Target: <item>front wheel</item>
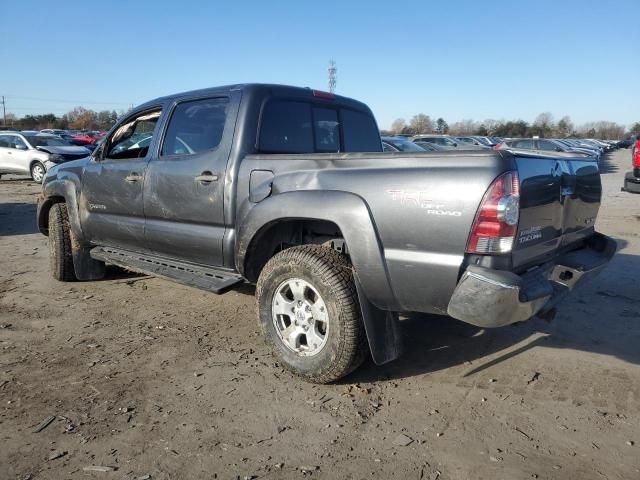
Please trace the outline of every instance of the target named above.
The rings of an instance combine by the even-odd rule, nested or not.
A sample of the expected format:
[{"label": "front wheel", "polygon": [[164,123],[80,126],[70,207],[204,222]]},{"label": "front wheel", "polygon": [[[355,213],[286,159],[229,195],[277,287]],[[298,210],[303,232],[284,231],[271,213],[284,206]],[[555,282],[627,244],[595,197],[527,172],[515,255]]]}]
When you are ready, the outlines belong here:
[{"label": "front wheel", "polygon": [[72,281],[76,280],[73,262],[72,249],[72,241],[67,207],[66,203],[56,203],[51,208],[49,212],[49,229],[50,265],[51,273],[56,280],[63,281]]},{"label": "front wheel", "polygon": [[272,257],[261,272],[256,289],[259,322],[267,343],[271,345],[276,356],[288,370],[314,383],[329,383],[347,375],[361,364],[367,352],[366,339],[351,266],[347,259],[331,248],[312,245],[288,248]]},{"label": "front wheel", "polygon": [[31,169],[31,178],[37,183],[42,183],[44,179],[46,171],[44,166],[41,162],[37,161],[32,164]]}]

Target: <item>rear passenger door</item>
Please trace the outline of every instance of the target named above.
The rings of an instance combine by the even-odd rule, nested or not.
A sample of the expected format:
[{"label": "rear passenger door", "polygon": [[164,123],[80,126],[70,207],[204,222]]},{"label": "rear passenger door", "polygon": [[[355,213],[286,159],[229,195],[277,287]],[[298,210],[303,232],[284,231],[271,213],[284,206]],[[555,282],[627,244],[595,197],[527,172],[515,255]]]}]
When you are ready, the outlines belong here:
[{"label": "rear passenger door", "polygon": [[183,100],[175,102],[167,122],[158,154],[148,165],[144,187],[145,236],[147,246],[158,255],[207,266],[219,266],[223,264],[222,250],[224,233],[226,228],[224,214],[225,176],[232,143],[240,92],[232,92],[230,96],[221,96]]}]

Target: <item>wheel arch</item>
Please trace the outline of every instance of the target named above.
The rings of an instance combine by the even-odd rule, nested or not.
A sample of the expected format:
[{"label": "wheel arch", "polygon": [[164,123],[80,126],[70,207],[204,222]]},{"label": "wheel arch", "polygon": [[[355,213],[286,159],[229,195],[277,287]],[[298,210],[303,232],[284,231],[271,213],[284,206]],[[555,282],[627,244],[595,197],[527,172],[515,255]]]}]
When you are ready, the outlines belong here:
[{"label": "wheel arch", "polygon": [[251,281],[258,276],[264,259],[268,259],[279,250],[272,251],[274,239],[279,240],[292,233],[291,229],[296,223],[304,225],[317,225],[324,228],[335,226],[335,232],[340,234],[344,241],[356,274],[359,280],[363,291],[375,306],[385,310],[397,310],[397,304],[389,278],[380,240],[368,207],[362,198],[352,193],[337,191],[295,191],[272,196],[252,207],[240,220],[235,248],[235,264],[241,274]]},{"label": "wheel arch", "polygon": [[257,282],[259,275],[266,263],[277,253],[291,246],[328,243],[332,240],[342,240],[344,236],[338,225],[334,222],[328,220],[313,218],[297,218],[287,217],[277,219],[266,223],[256,232],[251,239],[244,257],[243,274],[250,282]]},{"label": "wheel arch", "polygon": [[49,214],[50,210],[54,204],[59,203],[66,203],[65,197],[61,196],[55,195],[46,198],[40,203],[38,207],[37,222],[39,231],[44,235],[48,237],[49,231]]}]

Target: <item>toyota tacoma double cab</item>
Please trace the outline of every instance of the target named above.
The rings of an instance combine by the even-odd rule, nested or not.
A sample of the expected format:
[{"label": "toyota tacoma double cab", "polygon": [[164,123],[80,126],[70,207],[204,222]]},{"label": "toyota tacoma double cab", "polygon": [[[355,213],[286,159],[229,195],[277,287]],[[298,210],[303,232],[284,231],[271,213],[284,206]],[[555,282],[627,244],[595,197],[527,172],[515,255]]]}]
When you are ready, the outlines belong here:
[{"label": "toyota tacoma double cab", "polygon": [[139,106],[118,121],[92,155],[48,170],[36,214],[40,231],[49,237],[51,270],[57,281],[94,280],[104,277],[105,263],[151,274],[217,293],[243,282],[256,283],[257,314],[263,334],[284,367],[313,382],[332,382],[354,370],[370,354],[378,365],[394,359],[402,352],[397,317],[402,311],[444,314],[481,327],[498,327],[538,316],[549,316],[560,299],[603,268],[615,252],[615,242],[593,230],[602,192],[597,162],[568,154],[531,151],[458,150],[449,152],[383,152],[378,128],[370,108],[355,100],[306,88],[258,84],[246,84],[200,90],[159,98]]}]

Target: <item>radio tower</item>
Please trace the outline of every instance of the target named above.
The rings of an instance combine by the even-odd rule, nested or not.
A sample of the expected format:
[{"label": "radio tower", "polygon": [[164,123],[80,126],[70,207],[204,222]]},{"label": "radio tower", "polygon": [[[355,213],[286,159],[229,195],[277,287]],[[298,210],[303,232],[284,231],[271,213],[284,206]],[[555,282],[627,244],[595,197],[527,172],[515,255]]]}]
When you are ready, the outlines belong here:
[{"label": "radio tower", "polygon": [[333,59],[329,61],[328,74],[328,82],[329,92],[334,93],[335,91],[337,80],[336,74],[337,72],[336,63]]}]

